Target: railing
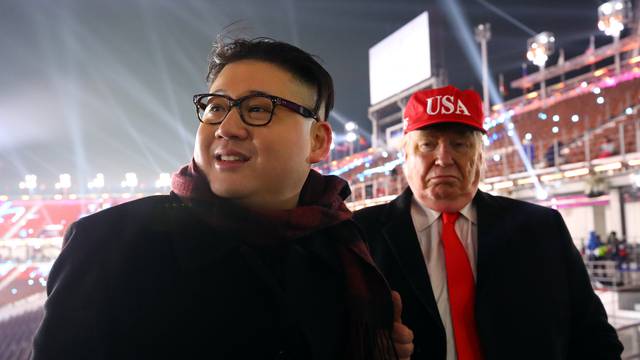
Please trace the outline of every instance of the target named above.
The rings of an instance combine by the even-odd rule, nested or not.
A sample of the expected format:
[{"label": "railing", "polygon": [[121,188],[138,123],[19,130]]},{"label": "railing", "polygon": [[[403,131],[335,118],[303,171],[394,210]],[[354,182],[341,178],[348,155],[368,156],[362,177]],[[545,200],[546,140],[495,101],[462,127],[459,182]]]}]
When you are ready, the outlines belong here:
[{"label": "railing", "polygon": [[624,351],[621,358],[624,360],[631,359],[640,359],[640,321],[635,323],[623,326],[616,328],[620,340],[624,346]]},{"label": "railing", "polygon": [[623,344],[625,349],[622,355],[622,359],[640,359],[640,320],[626,319],[623,313],[627,311],[637,311],[636,309],[640,303],[640,269],[637,262],[621,262],[610,260],[599,260],[595,261],[586,261],[585,264],[589,273],[592,283],[595,289],[611,293],[615,295],[610,298],[609,309],[610,320],[618,323],[621,319],[631,323],[615,326],[620,340]]}]

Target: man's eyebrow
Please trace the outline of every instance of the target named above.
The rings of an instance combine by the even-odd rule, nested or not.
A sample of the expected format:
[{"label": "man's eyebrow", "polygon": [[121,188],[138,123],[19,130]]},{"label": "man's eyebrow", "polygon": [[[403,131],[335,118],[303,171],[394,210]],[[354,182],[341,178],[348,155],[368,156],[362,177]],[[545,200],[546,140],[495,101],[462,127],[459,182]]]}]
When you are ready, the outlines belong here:
[{"label": "man's eyebrow", "polygon": [[[263,91],[257,90],[250,90],[240,97],[251,95],[271,95]],[[218,89],[211,92],[214,94],[224,95],[228,96],[228,92],[224,89]]]}]

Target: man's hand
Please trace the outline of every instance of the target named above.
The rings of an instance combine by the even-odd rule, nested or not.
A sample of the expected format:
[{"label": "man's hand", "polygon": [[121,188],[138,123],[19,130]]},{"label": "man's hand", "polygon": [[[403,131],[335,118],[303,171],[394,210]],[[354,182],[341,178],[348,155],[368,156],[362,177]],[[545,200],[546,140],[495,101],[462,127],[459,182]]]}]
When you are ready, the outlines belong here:
[{"label": "man's hand", "polygon": [[414,348],[413,341],[413,332],[408,327],[403,324],[401,319],[402,305],[401,297],[398,292],[392,290],[392,299],[394,307],[394,320],[392,332],[392,339],[397,353],[400,360],[409,360]]}]

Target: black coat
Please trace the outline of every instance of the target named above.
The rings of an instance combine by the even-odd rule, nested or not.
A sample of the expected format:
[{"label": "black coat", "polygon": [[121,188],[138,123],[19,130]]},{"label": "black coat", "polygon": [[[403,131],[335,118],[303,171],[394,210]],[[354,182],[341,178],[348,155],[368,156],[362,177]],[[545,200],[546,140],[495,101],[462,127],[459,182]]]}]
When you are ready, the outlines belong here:
[{"label": "black coat", "polygon": [[221,232],[202,221],[174,195],[150,197],[130,202],[81,219],[71,226],[65,237],[63,250],[52,268],[47,286],[48,295],[43,322],[35,337],[33,359],[336,359],[344,346],[344,277],[334,248],[323,232],[297,240],[293,244],[266,252],[249,247],[230,233]]},{"label": "black coat", "polygon": [[[521,359],[552,360],[619,359],[622,348],[615,331],[608,323],[606,314],[600,301],[593,291],[583,262],[559,213],[554,210],[521,201],[490,195],[479,191],[474,199],[478,216],[477,284],[475,309],[479,336],[486,359]],[[402,321],[415,332],[413,360],[444,360],[446,355],[445,333],[429,280],[428,273],[410,214],[412,192],[408,189],[390,203],[363,209],[355,213],[355,219],[367,234],[371,254],[393,289],[401,293],[403,305]]]}]

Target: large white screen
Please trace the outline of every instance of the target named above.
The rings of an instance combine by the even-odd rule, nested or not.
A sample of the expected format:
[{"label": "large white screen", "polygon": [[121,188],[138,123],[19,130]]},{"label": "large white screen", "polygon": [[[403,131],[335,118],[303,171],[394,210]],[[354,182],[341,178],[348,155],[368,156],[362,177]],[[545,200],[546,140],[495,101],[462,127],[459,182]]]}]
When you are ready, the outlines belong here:
[{"label": "large white screen", "polygon": [[414,85],[431,77],[430,47],[428,17],[428,13],[426,11],[369,49],[370,99],[372,105],[377,103]]}]

